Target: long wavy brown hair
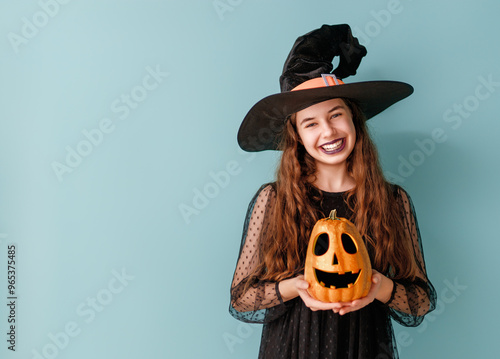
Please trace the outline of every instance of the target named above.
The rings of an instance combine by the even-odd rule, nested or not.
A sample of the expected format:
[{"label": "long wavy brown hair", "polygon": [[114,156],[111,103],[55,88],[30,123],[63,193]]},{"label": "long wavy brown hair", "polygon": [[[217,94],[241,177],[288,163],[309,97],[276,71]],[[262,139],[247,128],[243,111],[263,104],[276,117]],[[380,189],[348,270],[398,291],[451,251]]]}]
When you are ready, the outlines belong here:
[{"label": "long wavy brown hair", "polygon": [[[347,193],[346,200],[347,204],[354,214],[352,219],[367,243],[373,250],[372,264],[375,269],[393,278],[413,278],[418,270],[413,254],[412,241],[400,237],[406,233],[400,206],[395,204],[396,199],[391,184],[386,181],[380,166],[376,148],[368,133],[363,113],[355,102],[349,99],[343,99],[351,111],[356,133],[356,140],[354,148],[347,160],[347,171],[355,179],[355,187]],[[314,160],[306,151],[300,140],[295,124],[295,117],[293,114],[286,122],[283,132],[280,148],[283,152],[277,172],[275,185],[276,199],[271,210],[271,216],[268,229],[264,235],[261,248],[263,255],[255,271],[255,279],[279,281],[297,274],[302,270],[310,232],[320,215],[312,205],[311,196],[318,192],[312,191],[311,178],[314,178],[316,168]]]}]

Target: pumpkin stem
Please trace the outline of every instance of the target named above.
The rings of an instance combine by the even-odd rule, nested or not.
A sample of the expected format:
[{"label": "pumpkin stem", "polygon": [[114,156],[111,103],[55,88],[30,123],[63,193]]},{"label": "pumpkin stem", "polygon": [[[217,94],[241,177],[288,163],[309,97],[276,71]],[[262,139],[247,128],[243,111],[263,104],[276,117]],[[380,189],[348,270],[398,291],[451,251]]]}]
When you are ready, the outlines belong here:
[{"label": "pumpkin stem", "polygon": [[337,210],[336,209],[332,209],[334,210],[331,210],[329,217],[329,218],[333,220],[337,220],[340,218],[336,217]]}]

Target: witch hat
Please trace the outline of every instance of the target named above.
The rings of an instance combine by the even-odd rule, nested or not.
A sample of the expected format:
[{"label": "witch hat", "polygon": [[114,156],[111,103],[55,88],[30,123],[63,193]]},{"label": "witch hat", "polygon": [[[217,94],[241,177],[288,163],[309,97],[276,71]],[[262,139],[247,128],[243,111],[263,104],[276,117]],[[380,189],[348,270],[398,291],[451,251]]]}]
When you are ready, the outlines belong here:
[{"label": "witch hat", "polygon": [[[335,98],[348,98],[357,102],[364,114],[366,119],[370,119],[394,104],[410,95],[413,91],[413,87],[406,83],[394,81],[372,81],[352,83],[344,83],[341,79],[354,75],[362,59],[366,54],[366,48],[358,43],[358,39],[353,37],[349,24],[341,25],[325,25],[298,38],[292,48],[285,62],[280,80],[281,92],[264,98],[255,104],[246,115],[238,132],[238,143],[243,150],[250,152],[256,152],[266,150],[277,150],[281,139],[281,135],[285,122],[291,114],[318,103]],[[332,71],[333,67],[332,62],[336,55],[340,58],[338,67]]]}]

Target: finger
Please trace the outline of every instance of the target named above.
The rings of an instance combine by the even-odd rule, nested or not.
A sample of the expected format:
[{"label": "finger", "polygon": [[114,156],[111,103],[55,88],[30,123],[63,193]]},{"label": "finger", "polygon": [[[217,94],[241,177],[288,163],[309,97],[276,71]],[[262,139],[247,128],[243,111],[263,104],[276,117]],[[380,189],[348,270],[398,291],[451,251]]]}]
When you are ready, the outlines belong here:
[{"label": "finger", "polygon": [[363,300],[356,300],[354,301],[349,303],[349,305],[346,305],[341,308],[339,312],[340,315],[344,315],[344,314],[358,310],[364,307],[365,305]]},{"label": "finger", "polygon": [[314,300],[310,303],[313,307],[323,310],[338,310],[342,309],[336,306],[332,305],[332,303],[328,303]]},{"label": "finger", "polygon": [[332,309],[336,312],[340,311],[343,307],[342,305],[339,305],[335,303],[333,304],[332,305]]},{"label": "finger", "polygon": [[342,307],[339,311],[339,315],[343,315],[352,311],[355,310],[353,307],[349,307],[346,306]]},{"label": "finger", "polygon": [[355,310],[355,309],[345,307],[341,309],[338,314],[341,315],[341,316],[351,312]]},{"label": "finger", "polygon": [[320,301],[313,298],[305,291],[300,291],[299,289],[299,294],[303,301],[306,306],[313,310],[331,310],[333,309],[340,310],[341,306],[338,306],[338,303],[329,303]]}]

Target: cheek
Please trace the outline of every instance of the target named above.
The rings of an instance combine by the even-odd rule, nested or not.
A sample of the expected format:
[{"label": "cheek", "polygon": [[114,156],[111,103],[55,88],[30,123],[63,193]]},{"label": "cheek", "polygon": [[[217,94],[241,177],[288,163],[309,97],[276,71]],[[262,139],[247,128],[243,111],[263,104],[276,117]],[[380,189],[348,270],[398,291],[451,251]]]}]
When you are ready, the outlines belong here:
[{"label": "cheek", "polygon": [[356,136],[356,130],[354,125],[352,121],[353,120],[349,120],[345,125],[346,130],[355,140]]},{"label": "cheek", "polygon": [[354,125],[352,125],[348,127],[348,132],[350,136],[351,144],[352,149],[351,150],[354,148],[355,144],[357,139],[356,132]]},{"label": "cheek", "polygon": [[314,136],[312,132],[311,131],[307,132],[301,131],[297,131],[298,137],[298,142],[302,144],[306,149],[314,146]]}]

